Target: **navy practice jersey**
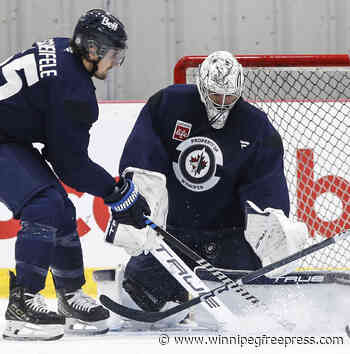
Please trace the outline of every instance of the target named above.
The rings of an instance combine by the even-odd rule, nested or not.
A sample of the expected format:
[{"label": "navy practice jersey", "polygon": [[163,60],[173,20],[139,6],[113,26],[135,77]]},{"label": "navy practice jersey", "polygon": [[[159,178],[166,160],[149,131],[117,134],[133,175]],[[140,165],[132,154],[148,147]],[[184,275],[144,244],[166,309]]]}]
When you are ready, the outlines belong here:
[{"label": "navy practice jersey", "polygon": [[82,192],[86,192],[99,196],[106,196],[112,192],[115,184],[114,179],[101,167],[90,160],[88,155],[89,135],[89,130],[98,117],[98,106],[95,93],[95,88],[89,74],[83,65],[81,59],[72,53],[68,38],[56,38],[41,42],[34,43],[33,47],[12,57],[0,64],[0,140],[22,143],[44,143],[43,155],[51,164],[55,172],[64,183]]},{"label": "navy practice jersey", "polygon": [[168,224],[177,227],[209,229],[232,227],[245,227],[245,200],[251,200],[261,208],[271,207],[281,209],[289,215],[289,196],[283,168],[283,146],[280,136],[269,121],[265,113],[240,98],[230,112],[225,127],[217,130],[209,125],[206,110],[195,85],[173,85],[160,91],[149,99],[141,112],[125,146],[120,164],[120,172],[130,166],[159,172],[166,175],[169,200]]}]

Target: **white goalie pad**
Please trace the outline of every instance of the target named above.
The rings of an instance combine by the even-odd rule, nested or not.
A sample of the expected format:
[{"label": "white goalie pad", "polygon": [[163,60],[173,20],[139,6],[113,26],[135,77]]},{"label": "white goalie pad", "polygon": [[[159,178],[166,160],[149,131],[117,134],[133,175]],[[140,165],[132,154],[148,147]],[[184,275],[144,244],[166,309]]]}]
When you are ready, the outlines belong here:
[{"label": "white goalie pad", "polygon": [[[307,226],[301,222],[293,222],[285,216],[282,210],[279,209],[267,208],[263,211],[250,201],[247,201],[252,210],[247,216],[247,228],[245,232],[246,239],[260,259],[263,266],[268,265],[288,256],[305,248],[306,243],[308,236]],[[290,263],[266,274],[269,277],[275,277],[284,275],[294,271],[299,267],[300,260]]]},{"label": "white goalie pad", "polygon": [[[166,176],[160,173],[132,167],[128,167],[123,173],[123,177],[128,173],[134,174],[132,179],[136,189],[146,200],[150,207],[151,211],[150,219],[160,227],[165,227],[168,210],[168,194],[166,186]],[[113,245],[124,248],[127,253],[132,256],[137,256],[143,252],[146,254],[158,246],[158,237],[156,231],[149,227],[138,229],[128,225],[120,224],[117,230],[117,234],[114,240]]]}]

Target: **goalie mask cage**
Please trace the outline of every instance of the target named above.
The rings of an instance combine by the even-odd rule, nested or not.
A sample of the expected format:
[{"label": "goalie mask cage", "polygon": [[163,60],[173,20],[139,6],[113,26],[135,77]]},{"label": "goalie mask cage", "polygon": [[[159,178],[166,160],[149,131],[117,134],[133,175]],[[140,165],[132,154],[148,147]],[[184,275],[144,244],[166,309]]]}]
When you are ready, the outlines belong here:
[{"label": "goalie mask cage", "polygon": [[[350,229],[350,60],[348,55],[244,55],[235,57],[244,67],[244,79],[243,98],[265,112],[282,137],[285,152],[284,165],[291,203],[290,218],[306,223],[310,234],[309,245],[335,235],[345,229]],[[329,271],[350,272],[350,241],[345,240],[306,257],[302,261],[300,271]],[[206,56],[187,56],[180,59],[174,68],[174,83],[196,83],[197,68]]]}]

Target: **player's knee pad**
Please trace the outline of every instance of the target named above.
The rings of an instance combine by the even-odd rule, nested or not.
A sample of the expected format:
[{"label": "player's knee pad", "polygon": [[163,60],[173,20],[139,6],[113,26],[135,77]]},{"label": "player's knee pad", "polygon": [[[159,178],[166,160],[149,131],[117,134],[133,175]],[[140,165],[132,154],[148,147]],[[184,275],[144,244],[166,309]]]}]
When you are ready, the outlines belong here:
[{"label": "player's knee pad", "polygon": [[80,288],[85,282],[82,248],[79,236],[76,230],[66,235],[57,235],[56,240],[54,256],[51,265],[51,270],[55,283],[56,288],[58,289],[62,288],[75,290]]},{"label": "player's knee pad", "polygon": [[[125,279],[125,269],[124,265],[119,265],[117,269],[97,271],[94,272],[94,278],[97,283],[98,293],[99,295],[103,294],[106,295],[116,302],[130,308],[146,311],[164,311],[178,304],[172,301],[168,301],[156,298],[148,293],[141,284],[129,279]],[[168,318],[152,324],[125,319],[115,314],[111,314],[109,326],[110,324],[110,329],[123,327],[123,326],[141,329],[173,327],[176,325],[187,316],[188,312],[184,311]]]},{"label": "player's knee pad", "polygon": [[85,282],[83,259],[82,248],[76,225],[76,211],[74,206],[68,197],[64,197],[64,214],[62,218],[62,222],[60,227],[57,231],[56,238],[55,253],[53,261],[50,268],[54,278],[56,288],[77,289],[81,287]]}]

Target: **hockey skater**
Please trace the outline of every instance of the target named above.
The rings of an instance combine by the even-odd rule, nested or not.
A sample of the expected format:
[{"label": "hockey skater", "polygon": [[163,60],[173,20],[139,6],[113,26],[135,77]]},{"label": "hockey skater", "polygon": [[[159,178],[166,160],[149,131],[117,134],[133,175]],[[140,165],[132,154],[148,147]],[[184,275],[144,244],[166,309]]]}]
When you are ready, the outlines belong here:
[{"label": "hockey skater", "polygon": [[[137,228],[144,228],[143,216],[150,213],[149,208],[143,197],[135,191],[132,181],[122,177],[117,181],[105,170],[88,157],[89,130],[98,117],[98,106],[92,77],[103,80],[107,77],[109,70],[122,64],[125,58],[127,36],[124,26],[115,16],[100,9],[93,9],[81,16],[75,28],[73,38],[56,38],[34,43],[30,49],[15,55],[0,64],[0,175],[0,198],[21,222],[15,246],[16,276],[10,272],[10,296],[6,314],[6,327],[2,337],[11,340],[50,340],[62,337],[65,331],[75,334],[94,334],[105,333],[108,329],[106,321],[110,313],[93,299],[82,292],[81,287],[85,283],[82,251],[77,229],[75,208],[60,183],[59,179],[76,190],[104,198],[105,203],[111,207],[114,217]],[[51,311],[39,293],[44,287],[49,268],[52,273],[58,298],[58,313]],[[33,147],[33,143],[43,143],[41,152]]]},{"label": "hockey skater", "polygon": [[[219,51],[209,55],[199,67],[197,85],[173,85],[159,91],[149,99],[140,114],[125,146],[120,163],[120,173],[131,179],[148,202],[152,212],[150,218],[218,268],[242,270],[254,270],[284,257],[302,248],[307,235],[306,225],[292,222],[288,219],[290,208],[288,190],[283,167],[283,147],[281,138],[264,112],[242,99],[244,77],[242,67],[231,53]],[[118,287],[101,279],[98,289],[124,305],[148,311],[160,311],[165,305],[186,301],[187,293],[181,286],[152,255],[145,253],[157,247],[157,237],[153,229],[135,230],[129,226],[119,225],[113,245],[123,247],[132,256],[126,266],[125,271],[121,267],[115,277]],[[194,262],[179,254],[194,269]],[[294,265],[283,269],[284,273],[292,272]],[[174,323],[182,318],[174,316]]]}]

